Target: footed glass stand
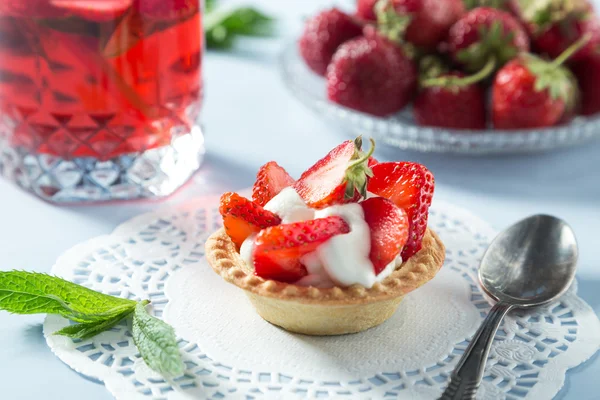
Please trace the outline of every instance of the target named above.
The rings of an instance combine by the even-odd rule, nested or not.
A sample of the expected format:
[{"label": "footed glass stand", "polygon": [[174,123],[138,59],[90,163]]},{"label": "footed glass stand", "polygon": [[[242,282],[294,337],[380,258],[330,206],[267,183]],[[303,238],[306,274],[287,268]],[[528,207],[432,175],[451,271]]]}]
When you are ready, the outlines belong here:
[{"label": "footed glass stand", "polygon": [[194,126],[191,131],[179,134],[172,132],[171,144],[142,152],[138,152],[122,154],[103,160],[93,157],[62,158],[54,155],[29,153],[24,147],[11,147],[5,130],[0,123],[0,174],[41,198],[52,203],[75,203],[98,202],[147,198],[160,198],[171,194],[185,183],[200,166],[204,155],[204,138],[200,126]]}]

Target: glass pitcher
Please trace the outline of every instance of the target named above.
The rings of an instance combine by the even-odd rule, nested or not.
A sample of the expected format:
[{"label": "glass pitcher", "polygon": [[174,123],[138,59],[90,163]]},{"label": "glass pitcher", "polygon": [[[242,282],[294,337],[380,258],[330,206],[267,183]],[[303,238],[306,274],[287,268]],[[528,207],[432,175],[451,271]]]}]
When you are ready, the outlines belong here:
[{"label": "glass pitcher", "polygon": [[201,64],[203,48],[200,0],[3,0],[0,4],[0,173],[23,188],[48,201],[55,203],[89,202],[161,197],[170,194],[186,182],[199,167],[204,153],[204,139],[198,122],[202,100]]}]

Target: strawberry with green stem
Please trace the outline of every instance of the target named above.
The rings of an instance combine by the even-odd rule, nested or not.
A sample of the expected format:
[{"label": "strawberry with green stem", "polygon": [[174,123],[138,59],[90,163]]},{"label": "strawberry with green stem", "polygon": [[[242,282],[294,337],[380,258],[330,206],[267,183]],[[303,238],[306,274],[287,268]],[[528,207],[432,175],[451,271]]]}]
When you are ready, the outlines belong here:
[{"label": "strawberry with green stem", "polygon": [[380,0],[375,5],[374,12],[377,18],[378,28],[381,33],[389,39],[397,43],[403,43],[407,42],[413,45],[430,50],[434,50],[447,34],[448,30],[464,13],[464,7],[461,0]]},{"label": "strawberry with green stem", "polygon": [[592,52],[600,43],[600,22],[593,12],[591,4],[586,0],[513,0],[511,3],[517,14],[522,20],[532,39],[532,45],[538,53],[546,54],[551,58],[556,58],[577,40],[586,34],[590,34],[590,41],[570,58],[571,62],[581,59]]},{"label": "strawberry with green stem", "polygon": [[421,89],[413,104],[413,111],[415,118],[420,125],[460,129],[485,129],[486,125],[485,90],[481,82],[491,75],[495,67],[495,58],[490,58],[485,66],[475,74],[467,76],[458,71],[446,72],[438,71],[436,76],[432,77],[431,68],[425,72],[425,76],[420,82]]},{"label": "strawberry with green stem", "polygon": [[302,174],[300,178],[293,186],[309,207],[319,209],[325,208],[334,205],[358,201],[362,197],[366,197],[368,180],[372,173],[371,169],[368,164],[375,147],[375,142],[371,139],[371,149],[365,153],[362,149],[362,137],[358,137],[353,141],[349,140],[342,143],[332,150],[323,158]]},{"label": "strawberry with green stem", "polygon": [[590,37],[584,36],[553,61],[549,62],[531,54],[524,54],[504,66],[497,74],[493,85],[492,102],[492,115],[495,128],[500,129],[521,129],[545,127],[553,126],[564,121],[566,116],[573,115],[578,99],[578,92],[577,83],[571,72],[563,65],[567,60],[587,43]]},{"label": "strawberry with green stem", "polygon": [[529,38],[520,23],[509,13],[494,8],[480,7],[468,12],[451,27],[443,47],[457,64],[464,66],[467,71],[473,72],[481,70],[492,58],[498,68],[521,53],[529,51]]}]

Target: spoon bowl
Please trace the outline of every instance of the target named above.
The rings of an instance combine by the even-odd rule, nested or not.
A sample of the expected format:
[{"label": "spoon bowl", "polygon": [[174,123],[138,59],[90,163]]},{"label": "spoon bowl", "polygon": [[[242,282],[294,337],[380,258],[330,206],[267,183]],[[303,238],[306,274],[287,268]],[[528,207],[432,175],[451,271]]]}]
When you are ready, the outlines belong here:
[{"label": "spoon bowl", "polygon": [[574,233],[567,223],[555,217],[544,215],[536,215],[525,219],[510,227],[497,236],[484,254],[479,270],[479,280],[484,291],[497,301],[474,336],[451,376],[450,383],[442,395],[441,400],[469,400],[474,399],[483,374],[486,360],[495,334],[504,316],[513,308],[529,308],[549,303],[559,298],[570,286],[574,278],[578,255],[578,248]]},{"label": "spoon bowl", "polygon": [[563,220],[547,215],[536,215],[525,219],[508,228],[496,237],[484,255],[479,271],[479,280],[484,290],[495,300],[512,304],[520,309],[546,304],[556,299],[568,289],[574,278],[578,254],[578,248],[574,232]]}]

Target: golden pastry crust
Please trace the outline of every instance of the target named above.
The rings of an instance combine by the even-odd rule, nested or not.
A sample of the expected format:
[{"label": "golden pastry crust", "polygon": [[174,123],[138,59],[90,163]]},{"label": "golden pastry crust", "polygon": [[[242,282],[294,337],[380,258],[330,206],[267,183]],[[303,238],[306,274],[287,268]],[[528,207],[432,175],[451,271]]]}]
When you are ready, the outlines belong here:
[{"label": "golden pastry crust", "polygon": [[222,278],[246,291],[260,296],[282,300],[291,300],[306,304],[316,304],[334,306],[358,304],[388,300],[402,296],[417,288],[433,278],[442,266],[445,256],[445,247],[435,232],[428,229],[423,239],[423,245],[421,250],[388,277],[381,282],[376,283],[371,289],[358,285],[347,287],[322,288],[306,287],[270,280],[266,280],[253,274],[252,270],[241,258],[235,246],[222,228],[207,239],[205,248],[207,260],[215,272],[219,274]]},{"label": "golden pastry crust", "polygon": [[324,288],[306,287],[270,280],[266,280],[255,275],[250,267],[242,260],[233,243],[222,228],[211,236],[206,242],[206,256],[213,269],[227,281],[243,289],[260,316],[267,321],[292,332],[313,335],[337,335],[360,332],[378,325],[391,317],[406,294],[427,282],[438,272],[445,258],[445,248],[438,236],[432,231],[428,229],[423,240],[423,248],[414,256],[388,277],[371,288],[359,286]]}]

